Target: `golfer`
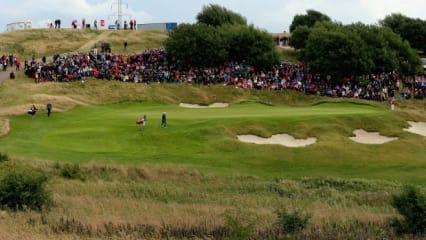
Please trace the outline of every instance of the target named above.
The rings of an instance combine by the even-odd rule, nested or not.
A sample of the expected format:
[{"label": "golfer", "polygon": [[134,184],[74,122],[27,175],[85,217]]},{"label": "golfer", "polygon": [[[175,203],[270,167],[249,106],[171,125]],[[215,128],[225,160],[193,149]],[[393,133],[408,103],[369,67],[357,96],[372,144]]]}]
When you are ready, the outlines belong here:
[{"label": "golfer", "polygon": [[166,127],[167,125],[166,112],[163,112],[162,114],[162,118],[161,127]]},{"label": "golfer", "polygon": [[54,106],[52,106],[51,102],[48,102],[46,106],[47,110],[47,114],[49,118],[52,110],[52,108]]},{"label": "golfer", "polygon": [[35,115],[38,110],[34,104],[33,104],[29,110],[28,109],[28,114],[32,115],[32,117],[33,119]]}]

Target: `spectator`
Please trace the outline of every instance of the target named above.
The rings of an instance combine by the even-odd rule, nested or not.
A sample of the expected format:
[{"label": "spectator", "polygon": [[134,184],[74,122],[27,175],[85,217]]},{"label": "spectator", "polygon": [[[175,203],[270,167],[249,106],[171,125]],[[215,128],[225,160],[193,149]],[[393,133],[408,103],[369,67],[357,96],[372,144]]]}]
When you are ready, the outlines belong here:
[{"label": "spectator", "polygon": [[130,26],[130,30],[133,30],[134,24],[133,20],[131,18],[129,22]]}]

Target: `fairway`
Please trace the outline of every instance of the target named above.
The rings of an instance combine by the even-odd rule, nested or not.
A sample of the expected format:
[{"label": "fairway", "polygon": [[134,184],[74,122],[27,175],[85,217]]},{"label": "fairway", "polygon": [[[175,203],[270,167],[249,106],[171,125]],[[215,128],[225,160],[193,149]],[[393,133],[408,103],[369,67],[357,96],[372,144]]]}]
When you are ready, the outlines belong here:
[{"label": "fairway", "polygon": [[[79,107],[69,112],[52,114],[50,118],[42,110],[33,120],[27,114],[10,118],[11,132],[7,136],[0,138],[0,151],[21,158],[31,158],[82,163],[95,162],[125,164],[142,164],[178,165],[221,174],[246,174],[269,178],[281,176],[296,178],[307,176],[327,176],[397,180],[412,182],[420,182],[426,180],[424,174],[417,174],[425,171],[424,160],[416,159],[419,153],[400,152],[407,145],[408,137],[414,138],[411,145],[416,144],[415,135],[404,132],[395,125],[394,132],[402,139],[391,143],[372,146],[354,143],[348,139],[355,128],[381,125],[382,120],[391,117],[389,113],[381,109],[368,105],[348,103],[326,103],[310,106],[293,107],[287,106],[274,106],[249,102],[234,104],[227,108],[213,108],[193,109],[155,103],[140,103],[130,102],[116,104]],[[236,134],[252,134],[268,137],[279,133],[286,133],[299,137],[316,137],[319,141],[312,146],[294,149],[276,145],[265,146],[238,142]],[[147,124],[143,132],[135,122],[143,114],[147,114]],[[168,120],[168,128],[160,128],[161,112],[167,112]]]}]

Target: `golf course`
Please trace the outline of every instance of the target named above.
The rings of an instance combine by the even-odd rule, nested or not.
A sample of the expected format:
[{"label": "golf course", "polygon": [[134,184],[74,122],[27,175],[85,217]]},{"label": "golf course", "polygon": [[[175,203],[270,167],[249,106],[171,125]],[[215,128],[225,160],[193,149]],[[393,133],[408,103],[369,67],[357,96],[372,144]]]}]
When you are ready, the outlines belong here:
[{"label": "golf course", "polygon": [[[389,101],[378,102],[351,98],[333,98],[309,95],[293,91],[247,90],[221,84],[211,85],[181,83],[141,84],[88,78],[84,81],[35,83],[20,70],[15,80],[5,79],[0,82],[0,154],[6,156],[0,163],[0,178],[12,172],[46,176],[46,187],[51,196],[51,203],[47,209],[15,211],[4,209],[0,212],[0,239],[294,239],[421,239],[421,237],[395,235],[388,223],[389,218],[400,216],[391,204],[392,196],[401,193],[406,186],[413,186],[421,193],[426,193],[426,136],[406,131],[410,122],[426,123],[426,100],[398,99],[395,111],[391,111]],[[89,51],[93,42],[108,39],[114,49],[120,49],[122,39],[128,39],[130,51],[134,51],[160,47],[167,33],[137,31],[130,33],[103,31],[91,31],[74,33],[69,29],[61,29],[62,35],[48,30],[29,30],[0,34],[2,45],[0,52],[15,52],[24,59],[33,55],[37,58],[75,51]],[[292,235],[276,233],[277,213],[285,211],[308,216],[309,221],[303,230]],[[280,144],[258,144],[240,141],[239,136],[248,135],[266,139],[278,134],[287,134],[298,140],[313,138],[312,144],[294,147]],[[393,140],[382,144],[363,144],[352,140],[356,129],[377,133]],[[46,47],[40,35],[64,43]],[[33,117],[26,112],[33,103],[39,110]],[[148,117],[143,128],[135,122],[143,116]],[[46,106],[49,101],[53,106],[52,114],[48,118]],[[163,112],[167,114],[167,127],[161,126]],[[221,103],[220,108],[207,106]],[[13,45],[10,39],[18,39]],[[35,45],[43,47],[31,49]]]}]

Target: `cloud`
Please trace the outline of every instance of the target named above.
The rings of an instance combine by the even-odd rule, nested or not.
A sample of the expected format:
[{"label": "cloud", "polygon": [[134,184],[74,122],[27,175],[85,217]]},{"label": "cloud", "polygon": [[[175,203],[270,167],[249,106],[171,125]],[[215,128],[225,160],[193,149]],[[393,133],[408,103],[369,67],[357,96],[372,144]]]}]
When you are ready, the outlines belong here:
[{"label": "cloud", "polygon": [[[373,24],[387,15],[398,12],[410,17],[423,18],[426,5],[424,0],[381,0],[347,0],[343,1],[331,0],[271,0],[257,1],[235,0],[190,0],[180,1],[158,0],[153,1],[123,0],[123,3],[128,5],[123,6],[124,19],[135,18],[139,23],[146,22],[163,22],[194,23],[196,16],[202,9],[203,5],[217,4],[225,7],[244,16],[249,23],[272,32],[280,32],[287,30],[296,14],[305,14],[307,9],[313,9],[328,15],[334,20],[347,24],[355,22],[362,22],[368,24]],[[2,1],[0,11],[0,31],[5,30],[6,23],[17,21],[31,20],[35,26],[46,20],[61,18],[64,26],[69,27],[74,18],[80,22],[83,17],[90,23],[95,19],[104,19],[109,24],[113,23],[117,17],[113,17],[117,5],[112,4],[117,0],[26,0],[16,0],[12,1]]]}]

